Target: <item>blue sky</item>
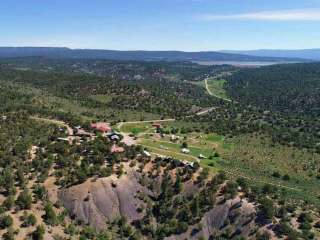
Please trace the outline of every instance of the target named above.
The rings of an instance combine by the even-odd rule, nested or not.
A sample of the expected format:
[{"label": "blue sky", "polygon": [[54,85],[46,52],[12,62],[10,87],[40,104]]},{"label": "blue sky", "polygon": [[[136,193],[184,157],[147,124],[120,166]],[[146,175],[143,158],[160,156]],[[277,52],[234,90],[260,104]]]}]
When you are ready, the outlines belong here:
[{"label": "blue sky", "polygon": [[64,46],[74,48],[88,48],[134,50],[184,50],[189,51],[235,49],[287,49],[320,48],[320,0],[160,0],[1,0],[0,7],[0,46]]}]

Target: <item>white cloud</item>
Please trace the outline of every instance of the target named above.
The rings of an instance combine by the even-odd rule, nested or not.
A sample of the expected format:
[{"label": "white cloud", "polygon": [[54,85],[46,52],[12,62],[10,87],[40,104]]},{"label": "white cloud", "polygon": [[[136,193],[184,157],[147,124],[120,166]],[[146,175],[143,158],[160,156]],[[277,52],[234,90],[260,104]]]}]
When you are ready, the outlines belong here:
[{"label": "white cloud", "polygon": [[197,17],[197,19],[205,21],[228,20],[245,20],[268,21],[320,21],[320,9],[296,9],[294,10],[269,11],[252,12],[237,14],[226,15],[206,14],[201,15]]}]

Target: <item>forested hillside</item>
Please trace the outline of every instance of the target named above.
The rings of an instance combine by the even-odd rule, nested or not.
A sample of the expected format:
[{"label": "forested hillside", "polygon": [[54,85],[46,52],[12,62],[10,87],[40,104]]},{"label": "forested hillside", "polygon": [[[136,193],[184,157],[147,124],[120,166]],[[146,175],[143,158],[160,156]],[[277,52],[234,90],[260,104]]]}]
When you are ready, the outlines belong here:
[{"label": "forested hillside", "polygon": [[[228,66],[204,66],[183,62],[149,62],[86,60],[57,60],[41,58],[2,59],[0,66],[0,233],[2,239],[67,239],[96,240],[119,239],[171,240],[228,239],[318,239],[320,235],[319,196],[320,162],[319,157],[320,147],[318,98],[320,73],[317,64],[289,65],[245,69]],[[222,89],[230,101],[218,98],[206,89],[206,79],[217,81],[216,88]],[[106,132],[95,127],[100,124],[106,127]]]},{"label": "forested hillside", "polygon": [[318,120],[319,112],[320,68],[320,64],[316,63],[308,64],[279,65],[253,69],[247,69],[241,70],[229,77],[225,87],[230,97],[237,102],[238,109],[246,110],[240,117],[248,116],[252,125],[271,135],[275,141],[290,145],[307,148],[315,148],[319,152],[320,140],[319,130],[320,128]]},{"label": "forested hillside", "polygon": [[[106,107],[120,109],[139,110],[158,114],[164,116],[178,116],[190,114],[198,111],[202,108],[211,106],[215,99],[206,94],[204,89],[189,83],[178,82],[159,77],[140,79],[130,81],[109,77],[102,77],[85,74],[46,73],[31,71],[12,70],[2,69],[0,78],[3,80],[21,84],[27,84],[30,86],[44,90],[56,96],[71,99],[76,99],[80,104],[88,107],[99,108]],[[102,103],[90,97],[98,95],[105,95],[109,97],[108,103]]]},{"label": "forested hillside", "polygon": [[233,99],[247,105],[254,105],[262,109],[267,110],[290,114],[297,114],[314,117],[319,116],[320,112],[319,104],[320,97],[319,93],[320,87],[320,63],[315,63],[311,64],[278,65],[255,69],[250,69],[242,70],[231,76],[226,86],[227,91]]}]

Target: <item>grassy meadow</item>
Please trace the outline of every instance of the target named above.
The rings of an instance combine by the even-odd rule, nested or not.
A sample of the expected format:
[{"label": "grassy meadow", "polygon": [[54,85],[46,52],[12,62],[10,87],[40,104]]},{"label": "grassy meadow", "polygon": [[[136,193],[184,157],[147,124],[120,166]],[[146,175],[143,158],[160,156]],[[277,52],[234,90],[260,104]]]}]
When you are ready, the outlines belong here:
[{"label": "grassy meadow", "polygon": [[[283,194],[288,194],[294,199],[302,199],[316,204],[320,203],[319,199],[320,193],[319,185],[320,181],[320,174],[317,172],[320,167],[320,156],[307,151],[279,145],[273,145],[269,138],[262,136],[255,136],[245,135],[236,137],[229,139],[217,134],[206,134],[199,132],[194,132],[182,134],[179,132],[175,134],[169,133],[171,129],[176,129],[181,126],[186,127],[182,122],[168,122],[162,124],[164,131],[168,133],[161,136],[157,133],[151,123],[124,123],[121,127],[120,131],[133,134],[137,137],[137,143],[149,150],[153,155],[169,156],[183,160],[194,161],[198,161],[201,153],[205,158],[200,160],[200,165],[209,167],[212,171],[223,170],[232,178],[244,177],[253,183],[262,185],[269,184],[275,187],[283,189]],[[181,152],[183,142],[187,143],[190,153],[186,154]],[[177,139],[173,142],[171,136],[174,135]]]},{"label": "grassy meadow", "polygon": [[233,145],[232,151],[225,151],[223,154],[223,160],[221,163],[222,168],[230,172],[235,176],[245,176],[258,183],[269,183],[273,185],[287,190],[294,198],[307,200],[320,205],[320,190],[319,186],[320,180],[319,170],[320,164],[320,155],[305,150],[301,150],[290,147],[279,145],[273,145],[269,138],[261,136],[252,136],[246,135],[233,138],[226,141]]},{"label": "grassy meadow", "polygon": [[219,98],[226,99],[226,100],[230,100],[230,98],[228,97],[226,92],[224,88],[225,80],[221,79],[220,80],[214,79],[208,79],[207,81],[208,87],[210,91],[212,94],[213,95]]}]

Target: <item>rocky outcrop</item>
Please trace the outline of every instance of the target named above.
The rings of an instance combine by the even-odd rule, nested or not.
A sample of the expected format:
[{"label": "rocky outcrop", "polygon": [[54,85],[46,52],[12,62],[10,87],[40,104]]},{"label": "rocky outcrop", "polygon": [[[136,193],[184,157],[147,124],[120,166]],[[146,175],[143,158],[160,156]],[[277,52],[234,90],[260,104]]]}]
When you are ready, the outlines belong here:
[{"label": "rocky outcrop", "polygon": [[98,179],[95,181],[89,180],[82,184],[59,191],[59,198],[63,204],[70,212],[72,216],[86,224],[89,224],[99,229],[102,229],[106,227],[106,221],[112,222],[112,221],[121,216],[125,216],[129,222],[143,218],[143,214],[136,210],[140,207],[145,208],[145,203],[137,197],[137,194],[142,193],[152,195],[152,193],[145,187],[139,184],[139,173],[129,170],[126,175],[124,175],[119,178],[112,176],[105,178]]},{"label": "rocky outcrop", "polygon": [[204,239],[210,239],[220,232],[220,233],[227,228],[229,228],[230,234],[230,239],[234,238],[240,235],[244,236],[248,236],[252,228],[252,224],[254,224],[253,218],[255,211],[254,206],[246,201],[238,198],[226,201],[225,203],[217,205],[203,216],[199,224],[194,225],[189,227],[188,231],[182,234],[178,235],[173,235],[164,239],[169,240],[185,240],[183,239],[196,240],[200,238],[200,237],[204,237]]},{"label": "rocky outcrop", "polygon": [[[125,216],[129,223],[144,218],[144,210],[148,206],[143,200],[145,195],[150,196],[149,200],[152,201],[159,195],[162,180],[162,176],[153,177],[145,173],[143,178],[141,173],[135,169],[125,166],[126,174],[119,178],[114,175],[109,177],[95,180],[89,180],[82,184],[61,190],[58,195],[63,204],[75,218],[98,229],[105,229],[107,226],[106,221],[111,222],[121,216]],[[222,195],[216,198],[217,203],[199,219],[199,223],[189,226],[187,231],[184,234],[168,236],[165,240],[185,240],[183,239],[198,240],[201,236],[205,239],[213,239],[223,233],[228,233],[228,239],[234,239],[238,236],[249,236],[254,227],[255,209],[254,205],[237,197],[235,199],[224,201]],[[187,198],[199,192],[200,185],[195,184],[193,180],[187,180],[183,186],[183,191],[178,194]],[[153,185],[153,191],[151,191],[144,185]]]}]

